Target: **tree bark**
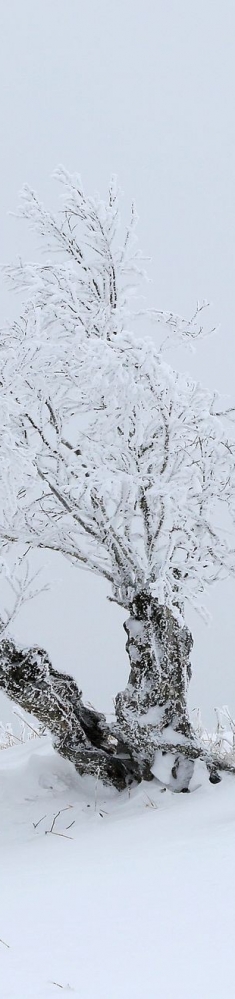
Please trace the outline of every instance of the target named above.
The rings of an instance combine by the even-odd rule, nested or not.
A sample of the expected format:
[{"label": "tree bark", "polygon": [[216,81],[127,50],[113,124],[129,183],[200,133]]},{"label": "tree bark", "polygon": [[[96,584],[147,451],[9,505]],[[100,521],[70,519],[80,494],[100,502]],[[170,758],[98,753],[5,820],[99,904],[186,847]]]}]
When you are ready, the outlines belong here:
[{"label": "tree bark", "polygon": [[0,644],[0,686],[10,698],[28,712],[33,714],[52,734],[54,747],[62,755],[71,761],[81,775],[86,774],[98,777],[108,784],[112,784],[120,790],[124,788],[134,779],[140,780],[137,763],[133,759],[121,739],[115,740],[103,714],[88,708],[83,704],[81,692],[73,678],[54,669],[46,652],[37,647],[20,651],[12,640],[5,639]]},{"label": "tree bark", "polygon": [[[187,790],[194,768],[193,759],[178,751],[174,753],[174,743],[192,746],[194,742],[194,735],[187,708],[187,692],[191,675],[190,654],[193,642],[189,629],[181,626],[167,607],[161,605],[146,592],[141,592],[136,597],[130,607],[130,618],[123,624],[127,637],[126,649],[130,660],[130,673],[127,688],[116,696],[116,713],[119,727],[123,737],[131,747],[144,779],[152,779],[152,766],[156,776],[166,770],[168,765],[169,774],[165,776],[164,783],[176,790]],[[170,742],[172,746],[172,752],[165,748]]]}]

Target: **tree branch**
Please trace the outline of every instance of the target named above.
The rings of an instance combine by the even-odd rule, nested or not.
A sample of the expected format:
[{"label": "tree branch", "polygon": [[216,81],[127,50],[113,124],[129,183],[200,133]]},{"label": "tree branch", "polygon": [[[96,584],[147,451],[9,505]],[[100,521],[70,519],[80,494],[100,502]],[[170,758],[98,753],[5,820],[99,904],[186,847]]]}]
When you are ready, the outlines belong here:
[{"label": "tree branch", "polygon": [[35,647],[20,651],[12,640],[5,638],[0,644],[0,687],[9,697],[26,711],[33,715],[52,733],[54,746],[57,751],[72,762],[80,774],[98,775],[107,784],[112,784],[119,790],[123,789],[134,779],[140,779],[138,767],[126,745],[114,737],[104,715],[85,706],[82,701],[81,692],[73,678],[54,669],[45,650]]}]

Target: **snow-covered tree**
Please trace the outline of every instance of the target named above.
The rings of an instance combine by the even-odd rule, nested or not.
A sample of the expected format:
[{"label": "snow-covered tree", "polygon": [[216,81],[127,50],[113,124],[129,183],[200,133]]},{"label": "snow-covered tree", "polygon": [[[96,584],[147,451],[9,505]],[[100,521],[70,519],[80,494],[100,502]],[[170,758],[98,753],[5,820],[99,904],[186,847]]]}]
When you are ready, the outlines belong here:
[{"label": "snow-covered tree", "polygon": [[[48,213],[31,190],[23,189],[21,213],[42,238],[44,252],[42,262],[5,267],[6,275],[26,299],[21,320],[1,331],[1,482],[2,508],[0,532],[3,546],[19,543],[23,549],[38,548],[59,551],[76,564],[105,578],[110,585],[110,597],[129,612],[125,627],[131,672],[126,689],[116,696],[116,723],[109,739],[104,718],[99,752],[106,767],[107,753],[122,759],[123,774],[151,779],[152,770],[160,773],[163,752],[171,764],[167,782],[177,789],[187,788],[199,748],[186,707],[192,639],[184,620],[186,601],[199,608],[207,585],[235,570],[235,550],[222,526],[221,503],[233,514],[235,498],[235,439],[232,408],[224,408],[216,393],[212,394],[185,374],[174,371],[165,361],[163,350],[146,335],[147,315],[143,319],[143,338],[130,332],[141,275],[141,258],[136,246],[134,207],[127,232],[122,237],[115,183],[111,184],[107,203],[85,195],[79,178],[59,168],[55,175],[63,186],[63,204],[57,218]],[[190,323],[156,312],[154,318],[176,339],[192,339],[200,334],[199,307]],[[23,676],[12,694],[13,673],[9,684],[9,657],[14,659],[13,645],[4,638],[1,658],[2,684],[9,694],[24,703]],[[37,696],[32,696],[31,707],[37,715]],[[30,664],[31,687],[34,674]]]}]

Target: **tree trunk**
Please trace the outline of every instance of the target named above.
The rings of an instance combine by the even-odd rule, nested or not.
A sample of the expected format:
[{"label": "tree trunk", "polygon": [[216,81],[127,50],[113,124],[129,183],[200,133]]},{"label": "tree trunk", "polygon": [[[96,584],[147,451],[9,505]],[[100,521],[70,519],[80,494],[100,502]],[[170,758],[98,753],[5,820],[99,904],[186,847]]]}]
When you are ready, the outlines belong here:
[{"label": "tree trunk", "polygon": [[[120,790],[132,782],[143,778],[152,779],[151,765],[154,758],[156,743],[165,727],[165,737],[170,739],[169,726],[172,722],[172,704],[167,703],[166,683],[162,669],[161,690],[159,686],[159,665],[151,643],[150,631],[152,627],[149,616],[149,605],[143,597],[139,597],[132,609],[132,616],[125,626],[128,637],[127,646],[131,661],[131,674],[127,690],[116,698],[118,726],[108,726],[104,715],[83,705],[81,692],[73,678],[54,669],[45,650],[38,648],[19,650],[11,639],[5,639],[0,644],[0,686],[12,700],[34,716],[52,733],[54,745],[58,752],[73,762],[79,773],[98,776],[106,783],[112,784]],[[171,762],[177,770],[183,765],[185,784],[185,773],[188,762],[184,756],[182,762],[179,757]],[[183,729],[175,726],[175,732],[185,732],[189,724],[186,715],[182,714]],[[160,614],[158,628],[162,628],[161,642],[164,648],[165,636]],[[148,716],[152,708],[154,712],[154,722]],[[183,708],[179,695],[178,710]],[[176,622],[171,619],[171,626],[176,627]],[[158,714],[156,723],[156,709]]]},{"label": "tree trunk", "polygon": [[[108,784],[112,784],[120,790],[125,788],[133,779],[140,779],[137,763],[132,761],[131,754],[127,752],[120,738],[119,745],[112,736],[112,732],[107,723],[104,715],[86,707],[82,702],[81,693],[72,677],[54,670],[46,652],[38,647],[24,650],[18,650],[13,641],[6,639],[0,643],[0,686],[11,699],[26,711],[33,714],[53,735],[53,743],[56,750],[71,761],[81,775],[86,774],[98,777]],[[123,755],[120,759],[119,752]]]},{"label": "tree trunk", "polygon": [[219,780],[218,769],[235,773],[234,763],[200,744],[191,727],[187,711],[186,696],[190,673],[189,654],[193,642],[187,628],[181,628],[166,608],[161,607],[146,594],[139,594],[131,607],[131,617],[124,625],[127,635],[127,649],[131,663],[129,682],[125,691],[116,697],[117,724],[109,726],[104,715],[83,705],[81,694],[73,678],[54,669],[45,650],[38,648],[19,650],[11,639],[5,639],[0,642],[0,687],[10,699],[35,716],[52,734],[55,749],[74,764],[79,773],[97,777],[121,791],[134,781],[151,780],[154,775],[161,779],[163,763],[168,763],[169,777],[163,776],[164,783],[175,790],[187,790],[193,770],[193,761],[199,758],[205,761],[213,783]]},{"label": "tree trunk", "polygon": [[[190,748],[194,742],[194,735],[187,709],[187,693],[191,672],[189,657],[193,642],[191,635],[186,627],[181,627],[169,609],[161,605],[146,592],[141,592],[135,598],[130,608],[130,616],[123,626],[127,635],[126,647],[130,661],[130,673],[127,688],[116,696],[116,713],[119,727],[124,739],[131,746],[142,775],[146,779],[151,779],[153,774],[174,790],[186,791],[193,773],[194,764],[190,754]],[[177,744],[177,753],[169,753],[169,748],[164,750],[164,745]],[[182,742],[185,751],[180,755],[178,748]],[[189,748],[187,757],[187,743]]]}]

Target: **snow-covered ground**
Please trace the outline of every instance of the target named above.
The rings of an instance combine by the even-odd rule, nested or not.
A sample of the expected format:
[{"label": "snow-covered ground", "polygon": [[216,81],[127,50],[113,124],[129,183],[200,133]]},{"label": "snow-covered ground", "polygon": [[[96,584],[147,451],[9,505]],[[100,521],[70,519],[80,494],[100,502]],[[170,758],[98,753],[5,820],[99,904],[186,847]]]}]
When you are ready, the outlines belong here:
[{"label": "snow-covered ground", "polygon": [[[165,792],[154,782],[120,795],[96,785],[93,780],[79,779],[71,765],[54,754],[48,738],[41,738],[0,752],[1,845],[0,964],[0,999],[52,999],[63,995],[85,999],[235,999],[234,948],[235,866],[234,861],[235,805],[235,780],[227,775],[218,786],[211,786],[199,764],[194,782],[195,792],[187,795]],[[54,816],[60,811],[51,833]]]}]

